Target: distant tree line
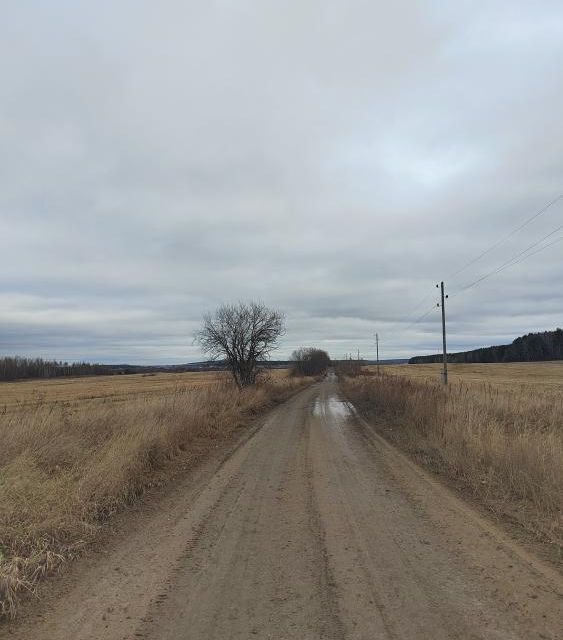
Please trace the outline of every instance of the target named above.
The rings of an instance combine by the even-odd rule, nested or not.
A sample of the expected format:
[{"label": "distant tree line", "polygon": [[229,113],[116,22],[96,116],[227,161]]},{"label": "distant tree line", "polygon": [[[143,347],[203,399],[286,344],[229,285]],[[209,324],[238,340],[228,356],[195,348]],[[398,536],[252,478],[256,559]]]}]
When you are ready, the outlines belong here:
[{"label": "distant tree line", "polygon": [[97,364],[81,363],[71,363],[52,360],[45,360],[41,358],[28,358],[16,356],[0,358],[0,381],[12,380],[32,378],[49,378],[67,376],[98,375],[110,372],[106,366]]},{"label": "distant tree line", "polygon": [[[559,328],[554,331],[527,334],[514,340],[511,344],[478,349],[465,352],[453,353],[448,354],[448,362],[455,363],[493,363],[563,360],[563,330]],[[437,363],[442,361],[442,354],[425,356],[417,356],[410,359],[409,364]]]},{"label": "distant tree line", "polygon": [[330,356],[326,351],[315,348],[301,348],[294,351],[292,355],[292,371],[295,375],[310,376],[322,375],[330,365]]}]

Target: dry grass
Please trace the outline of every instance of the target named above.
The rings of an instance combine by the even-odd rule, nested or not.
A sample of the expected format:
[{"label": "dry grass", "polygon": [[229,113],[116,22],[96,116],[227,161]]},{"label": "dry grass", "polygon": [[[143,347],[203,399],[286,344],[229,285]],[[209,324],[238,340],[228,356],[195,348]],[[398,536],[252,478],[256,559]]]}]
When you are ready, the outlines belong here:
[{"label": "dry grass", "polygon": [[167,373],[73,377],[38,380],[27,380],[12,382],[0,382],[0,409],[10,409],[24,405],[31,405],[64,402],[81,402],[85,400],[97,401],[109,398],[129,400],[135,396],[157,395],[175,390],[178,386],[189,387],[202,387],[229,380],[229,373],[222,371],[205,372]]},{"label": "dry grass", "polygon": [[440,383],[401,375],[364,376],[343,380],[344,389],[359,411],[382,429],[384,434],[433,470],[450,476],[461,486],[469,489],[492,510],[523,527],[537,539],[550,544],[551,557],[560,557],[562,546],[561,499],[563,484],[563,395],[559,386],[548,384],[505,384],[512,372],[501,372],[500,367],[508,365],[497,365],[497,374],[502,381],[497,384],[458,380],[446,390]]},{"label": "dry grass", "polygon": [[[228,382],[195,386],[191,383],[153,391],[154,378],[137,379],[137,385],[151,385],[150,391],[136,388],[127,400],[120,393],[92,404],[90,400],[66,402],[49,399],[12,408],[0,415],[0,509],[0,615],[14,615],[21,592],[34,589],[40,577],[53,572],[64,560],[77,555],[83,547],[94,539],[101,524],[111,515],[136,499],[147,487],[163,481],[174,466],[171,461],[188,459],[196,450],[202,455],[258,414],[306,383],[301,379],[290,378],[277,372],[272,381],[241,392]],[[89,380],[83,382],[90,387],[106,383]],[[111,378],[118,386],[122,379]],[[82,391],[82,378],[76,386]]]},{"label": "dry grass", "polygon": [[[469,383],[478,382],[487,382],[497,385],[507,385],[522,384],[526,386],[535,385],[546,387],[563,386],[563,361],[542,362],[473,364],[448,364],[449,379],[452,383],[463,382]],[[381,367],[382,371],[391,375],[402,375],[410,378],[441,381],[442,364],[418,364],[416,365],[386,365]],[[376,367],[372,365],[366,368],[375,372]]]}]

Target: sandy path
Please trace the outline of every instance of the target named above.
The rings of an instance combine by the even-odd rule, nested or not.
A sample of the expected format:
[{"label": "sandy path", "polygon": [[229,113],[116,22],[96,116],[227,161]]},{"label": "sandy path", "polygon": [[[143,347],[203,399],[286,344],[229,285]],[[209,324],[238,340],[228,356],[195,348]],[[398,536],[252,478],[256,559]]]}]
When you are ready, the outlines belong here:
[{"label": "sandy path", "polygon": [[104,556],[90,563],[40,619],[26,625],[10,637],[48,640],[127,639],[171,640],[282,639],[392,639],[433,640],[461,638],[504,639],[559,638],[562,616],[562,580],[556,572],[531,556],[375,434],[366,424],[351,415],[331,380],[305,390],[271,413],[264,425],[221,460],[220,455],[193,474],[150,514],[132,516],[133,529]]}]

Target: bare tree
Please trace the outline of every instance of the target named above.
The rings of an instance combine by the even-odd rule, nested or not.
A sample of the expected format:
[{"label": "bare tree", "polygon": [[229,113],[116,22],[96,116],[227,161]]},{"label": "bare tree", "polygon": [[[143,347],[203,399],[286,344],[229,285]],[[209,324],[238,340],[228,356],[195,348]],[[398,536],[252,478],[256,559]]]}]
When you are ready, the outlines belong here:
[{"label": "bare tree", "polygon": [[241,388],[255,383],[258,370],[258,362],[267,358],[273,349],[277,346],[279,337],[284,334],[284,315],[279,311],[267,308],[263,303],[255,302],[222,305],[213,313],[209,313],[204,316],[202,327],[196,334],[196,340],[201,346],[204,352],[214,359],[225,359],[236,383]]}]

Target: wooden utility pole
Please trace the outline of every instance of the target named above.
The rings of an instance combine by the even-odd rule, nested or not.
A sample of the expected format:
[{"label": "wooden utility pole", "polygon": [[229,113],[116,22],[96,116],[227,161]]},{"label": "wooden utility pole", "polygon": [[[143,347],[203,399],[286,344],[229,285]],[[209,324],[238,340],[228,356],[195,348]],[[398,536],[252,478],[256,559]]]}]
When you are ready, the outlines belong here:
[{"label": "wooden utility pole", "polygon": [[377,375],[380,375],[379,354],[379,348],[378,333],[376,333],[376,353],[377,371]]},{"label": "wooden utility pole", "polygon": [[440,284],[435,286],[441,288],[441,305],[439,303],[438,306],[441,306],[442,323],[443,351],[443,380],[445,385],[449,384],[448,383],[447,356],[446,333],[445,301],[448,297],[444,291],[444,283],[443,280]]}]

